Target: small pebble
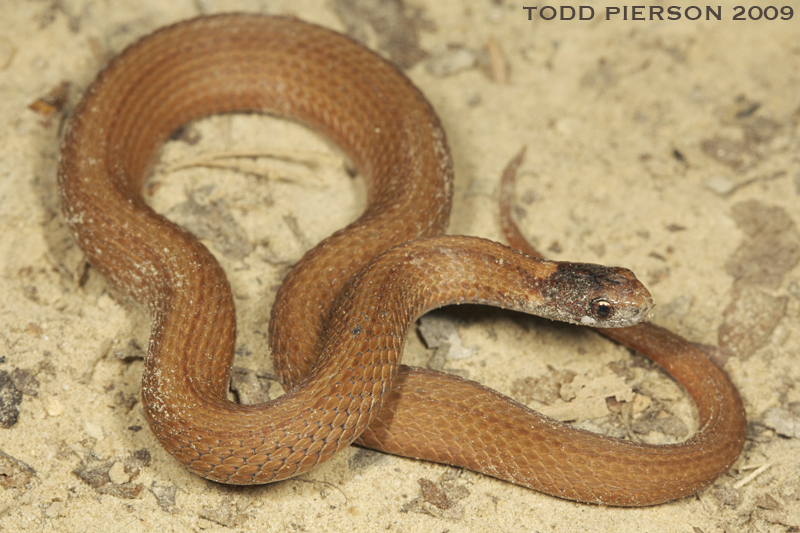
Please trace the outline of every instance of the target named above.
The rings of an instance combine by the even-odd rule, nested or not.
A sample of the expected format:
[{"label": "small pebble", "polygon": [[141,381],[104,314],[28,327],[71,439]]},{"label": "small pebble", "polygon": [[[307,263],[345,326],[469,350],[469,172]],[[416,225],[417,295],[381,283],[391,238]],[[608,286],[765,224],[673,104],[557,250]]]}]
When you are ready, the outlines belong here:
[{"label": "small pebble", "polygon": [[65,408],[58,398],[54,396],[49,396],[45,401],[45,410],[50,417],[56,417],[61,416],[65,412]]}]

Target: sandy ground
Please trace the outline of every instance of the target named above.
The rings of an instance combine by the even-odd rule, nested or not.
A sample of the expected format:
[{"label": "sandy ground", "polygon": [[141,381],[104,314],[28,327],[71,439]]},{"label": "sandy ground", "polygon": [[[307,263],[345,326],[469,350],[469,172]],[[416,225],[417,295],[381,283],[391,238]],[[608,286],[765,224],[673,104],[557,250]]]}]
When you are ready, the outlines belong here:
[{"label": "sandy ground", "polygon": [[[60,131],[84,88],[107,61],[127,44],[167,23],[222,9],[216,1],[7,1],[0,4],[0,424],[0,531],[502,531],[506,532],[583,531],[797,531],[800,526],[800,366],[796,362],[800,300],[799,236],[800,54],[796,14],[792,20],[732,21],[734,2],[722,5],[722,20],[664,21],[605,20],[602,3],[591,21],[530,20],[519,4],[499,0],[385,2],[239,1],[225,3],[227,9],[296,16],[354,34],[404,66],[443,119],[455,160],[457,181],[450,232],[501,239],[497,215],[498,178],[504,166],[523,144],[529,148],[517,185],[516,215],[524,232],[552,258],[626,265],[649,285],[657,304],[652,320],[698,343],[721,346],[714,352],[741,391],[751,425],[745,450],[731,471],[698,495],[648,509],[621,509],[571,503],[473,473],[354,448],[299,478],[264,487],[231,488],[205,481],[183,470],[156,442],[142,417],[139,382],[148,329],[146,315],[84,263],[58,212],[55,174]],[[153,206],[201,234],[229,273],[239,310],[238,369],[240,393],[256,399],[281,394],[272,376],[265,336],[269,307],[282,277],[307,248],[357,215],[364,204],[362,183],[347,176],[341,155],[318,136],[295,125],[265,117],[215,117],[191,126],[189,138],[168,143],[147,189]],[[489,308],[446,310],[434,316],[450,330],[449,347],[428,348],[417,333],[410,336],[407,361],[454,370],[540,409],[573,405],[581,384],[624,383],[632,409],[599,393],[599,411],[576,409],[579,426],[656,443],[686,438],[694,428],[692,406],[672,382],[625,349],[586,331]],[[289,160],[315,159],[317,168],[267,157],[223,159],[226,168],[208,168],[208,156],[244,152],[268,155],[295,149]],[[204,166],[175,167],[199,159]]]}]

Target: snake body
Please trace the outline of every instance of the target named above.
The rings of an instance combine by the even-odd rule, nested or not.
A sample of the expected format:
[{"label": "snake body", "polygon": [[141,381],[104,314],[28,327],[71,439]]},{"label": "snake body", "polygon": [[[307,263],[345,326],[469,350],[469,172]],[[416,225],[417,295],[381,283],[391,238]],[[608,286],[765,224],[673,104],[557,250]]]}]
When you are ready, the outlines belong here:
[{"label": "snake body", "polygon": [[[75,110],[63,142],[58,178],[66,221],[92,266],[150,311],[152,325],[142,384],[143,405],[150,428],[166,450],[192,471],[215,481],[238,484],[267,483],[303,473],[353,442],[388,452],[461,466],[565,498],[614,505],[649,505],[691,494],[710,483],[730,466],[742,448],[743,411],[735,388],[720,370],[692,351],[690,344],[668,346],[673,362],[659,362],[681,382],[698,404],[700,431],[685,444],[649,446],[604,437],[562,425],[476,383],[435,372],[399,365],[405,334],[417,316],[431,308],[452,303],[483,303],[594,326],[630,326],[646,315],[653,303],[647,291],[627,269],[537,260],[493,242],[471,237],[443,236],[450,209],[452,165],[444,133],[432,107],[404,75],[370,51],[335,32],[292,19],[233,14],[199,18],[164,28],[129,47],[98,75]],[[348,154],[367,180],[367,208],[359,219],[319,244],[294,267],[278,294],[270,322],[270,343],[278,375],[288,393],[267,404],[248,406],[230,402],[226,397],[235,345],[235,308],[229,284],[218,262],[197,239],[147,206],[140,191],[158,147],[184,123],[211,114],[254,111],[292,118],[326,135]]]}]

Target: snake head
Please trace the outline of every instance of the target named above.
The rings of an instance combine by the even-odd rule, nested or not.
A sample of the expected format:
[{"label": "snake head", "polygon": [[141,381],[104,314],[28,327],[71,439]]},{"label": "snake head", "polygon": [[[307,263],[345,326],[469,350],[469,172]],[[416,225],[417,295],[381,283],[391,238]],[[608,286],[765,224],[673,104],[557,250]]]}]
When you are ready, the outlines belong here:
[{"label": "snake head", "polygon": [[630,270],[619,267],[609,267],[593,264],[559,262],[556,269],[548,277],[546,287],[543,292],[545,297],[545,307],[551,311],[546,314],[549,318],[586,326],[615,328],[633,326],[646,317],[654,304],[649,292]]}]

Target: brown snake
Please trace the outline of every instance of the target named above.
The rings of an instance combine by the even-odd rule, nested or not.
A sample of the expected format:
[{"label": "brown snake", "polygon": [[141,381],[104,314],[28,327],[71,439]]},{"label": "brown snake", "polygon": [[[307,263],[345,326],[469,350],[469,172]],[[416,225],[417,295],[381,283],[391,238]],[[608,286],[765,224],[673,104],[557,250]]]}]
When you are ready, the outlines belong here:
[{"label": "brown snake", "polygon": [[[452,166],[444,132],[426,99],[400,72],[371,52],[340,34],[292,19],[242,15],[223,15],[196,19],[162,29],[128,48],[100,73],[76,109],[64,139],[58,177],[68,225],[93,266],[151,312],[151,333],[142,384],[143,407],[152,431],[165,448],[192,471],[213,480],[236,484],[267,483],[303,473],[353,442],[391,453],[460,466],[568,499],[614,505],[651,505],[694,493],[725,472],[742,451],[745,419],[740,399],[726,375],[688,344],[653,327],[627,340],[636,350],[666,353],[658,362],[683,385],[698,405],[699,431],[689,440],[678,445],[652,446],[604,437],[557,423],[479,384],[445,374],[399,365],[406,331],[421,313],[444,304],[471,302],[502,306],[565,321],[602,326],[630,326],[646,315],[652,304],[648,291],[625,269],[536,260],[496,243],[469,237],[443,236],[450,209]],[[357,221],[323,241],[296,265],[279,291],[270,322],[270,341],[277,374],[288,393],[269,403],[251,406],[232,403],[226,397],[235,345],[235,307],[226,275],[208,250],[186,231],[152,211],[141,197],[141,187],[158,148],[175,130],[191,120],[212,114],[251,111],[292,118],[326,135],[350,156],[367,180],[368,207]]]}]

